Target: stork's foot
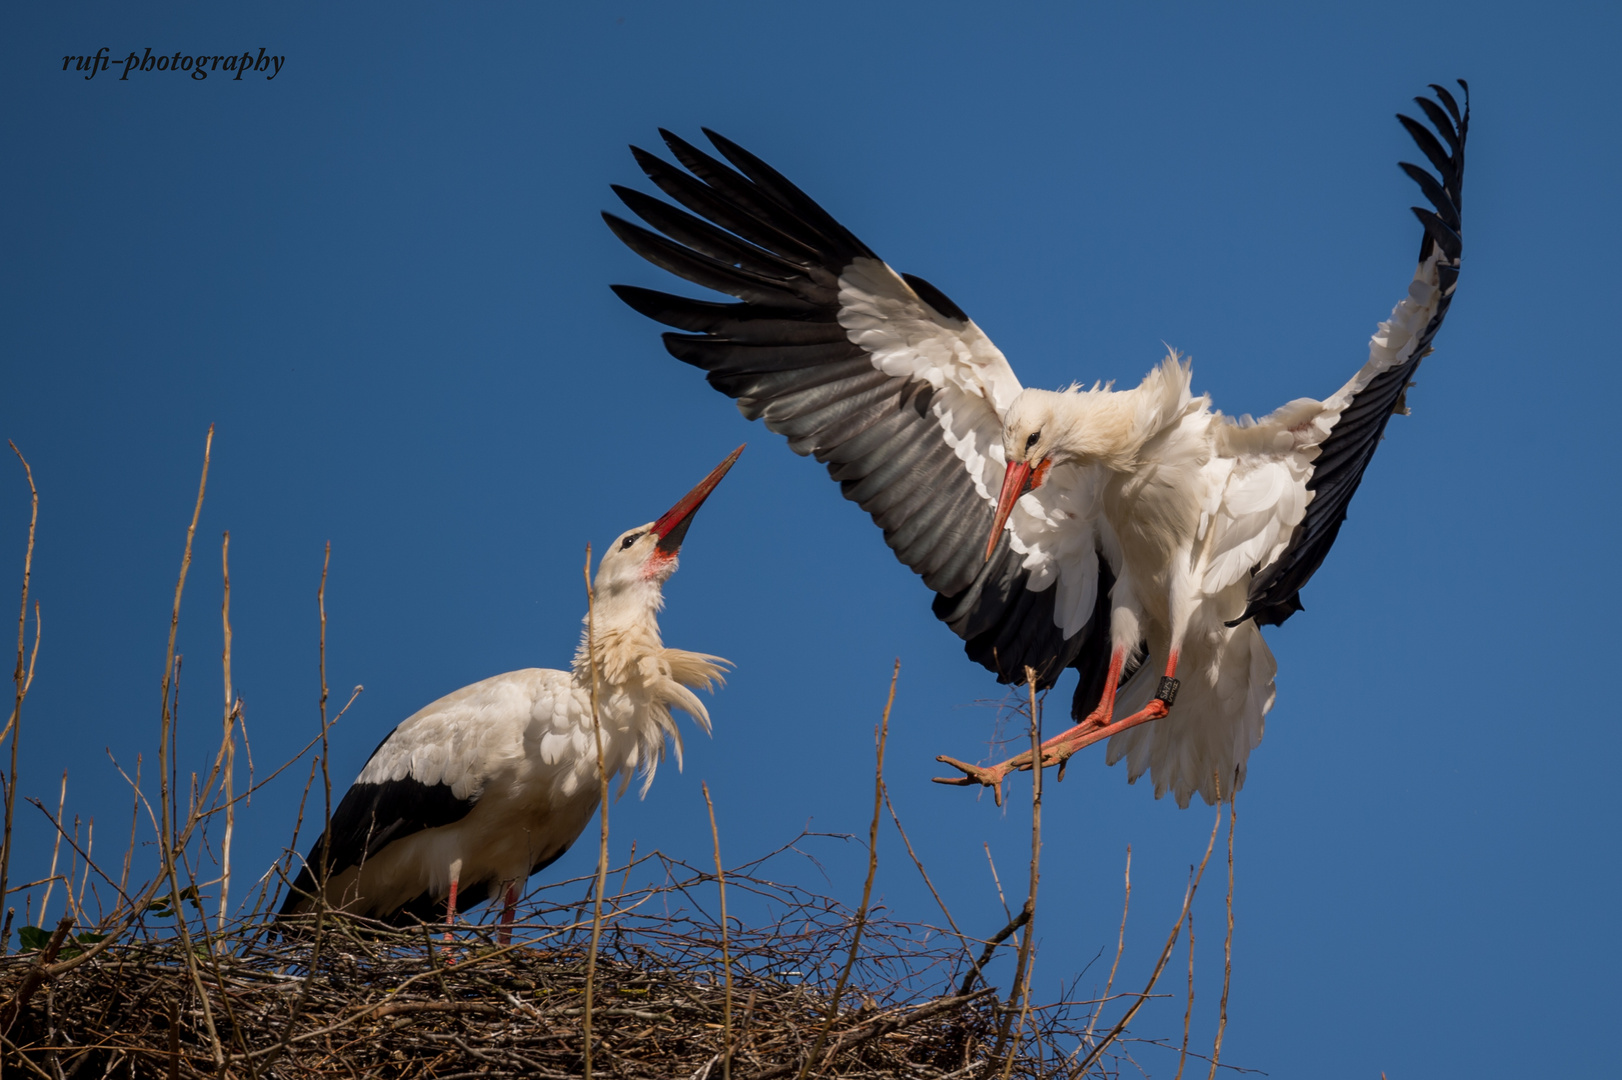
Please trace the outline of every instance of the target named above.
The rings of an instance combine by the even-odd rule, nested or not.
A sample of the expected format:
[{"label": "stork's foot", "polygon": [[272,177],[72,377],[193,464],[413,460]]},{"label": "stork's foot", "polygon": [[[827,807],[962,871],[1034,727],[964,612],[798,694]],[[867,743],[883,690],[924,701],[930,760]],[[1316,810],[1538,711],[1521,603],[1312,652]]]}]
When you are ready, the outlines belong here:
[{"label": "stork's foot", "polygon": [[[935,783],[959,786],[971,786],[976,784],[992,787],[995,803],[1000,807],[1002,803],[1001,783],[1008,773],[1020,767],[1017,757],[996,766],[984,767],[969,764],[945,755],[940,755],[935,759],[961,771],[966,775],[959,777],[933,777]],[[1028,759],[1030,755],[1028,750],[1023,756]],[[1029,768],[1028,762],[1023,768]]]},{"label": "stork's foot", "polygon": [[[1081,749],[1126,730],[1163,717],[1169,713],[1169,704],[1165,697],[1155,697],[1143,709],[1122,720],[1107,723],[1094,716],[1041,744],[1041,767],[1059,766],[1062,781],[1066,761]],[[1030,771],[1033,767],[1032,751],[1027,750],[997,765],[986,767],[971,765],[945,755],[938,756],[936,760],[962,771],[965,775],[958,777],[936,777],[933,782],[955,786],[972,786],[977,784],[992,787],[996,805],[1002,805],[1001,783],[1012,771]],[[1169,696],[1175,698],[1175,680],[1166,680],[1173,684]]]}]

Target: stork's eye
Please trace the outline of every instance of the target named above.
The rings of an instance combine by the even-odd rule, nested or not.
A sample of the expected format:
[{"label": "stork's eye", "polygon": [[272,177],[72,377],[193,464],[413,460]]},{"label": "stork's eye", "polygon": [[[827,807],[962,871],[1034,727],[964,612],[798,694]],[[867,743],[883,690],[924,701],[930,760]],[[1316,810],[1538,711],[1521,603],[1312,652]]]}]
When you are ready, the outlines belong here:
[{"label": "stork's eye", "polygon": [[632,547],[637,540],[644,534],[636,533],[625,537],[621,545],[621,550],[626,550]]},{"label": "stork's eye", "polygon": [[1034,431],[1027,437],[1025,448],[1028,452],[1038,442],[1040,435],[1040,431]]}]

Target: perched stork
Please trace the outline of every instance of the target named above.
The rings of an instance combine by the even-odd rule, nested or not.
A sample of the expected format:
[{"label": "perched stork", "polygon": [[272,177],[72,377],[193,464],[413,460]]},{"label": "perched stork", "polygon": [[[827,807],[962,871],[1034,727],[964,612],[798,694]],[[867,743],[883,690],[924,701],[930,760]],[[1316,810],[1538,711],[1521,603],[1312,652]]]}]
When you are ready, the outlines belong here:
[{"label": "perched stork", "polygon": [[[1460,267],[1460,199],[1469,93],[1462,105],[1443,87],[1416,101],[1436,133],[1406,115],[1397,117],[1437,173],[1402,164],[1434,209],[1414,208],[1423,228],[1419,265],[1406,294],[1372,338],[1367,364],[1327,400],[1296,399],[1260,421],[1225,417],[1190,390],[1191,366],[1173,354],[1132,390],[1024,391],[1004,356],[959,306],[923,278],[897,273],[809,197],[758,158],[711,131],[705,134],[730,166],[665,131],[665,144],[687,172],[633,146],[647,178],[686,211],[634,190],[613,188],[629,209],[663,235],[605,213],[609,227],[639,255],[691,282],[737,297],[742,303],[718,304],[624,285],[614,289],[632,309],[683,332],[663,335],[668,351],[698,368],[751,419],[762,419],[798,453],[814,455],[881,527],[890,546],[937,594],[933,610],[1003,682],[1024,682],[1029,667],[1046,688],[1069,666],[1080,672],[1071,710],[1078,726],[1047,742],[1041,764],[1061,763],[1086,744],[1109,736],[1108,762],[1125,759],[1132,782],[1148,769],[1158,797],[1169,791],[1183,807],[1196,790],[1209,802],[1237,791],[1273,700],[1275,663],[1258,629],[1300,611],[1299,592],[1325,557],[1391,414],[1405,411],[1405,391],[1448,310]],[[947,760],[966,774],[943,782],[994,786],[1012,769],[1033,766],[1028,752],[989,769]]]},{"label": "perched stork", "polygon": [[640,768],[644,794],[669,743],[681,765],[681,739],[670,710],[681,709],[709,732],[708,711],[691,688],[713,688],[728,662],[716,656],[663,647],[657,622],[663,586],[677,567],[677,554],[695,513],[740,455],[741,446],[658,520],[625,532],[603,555],[595,578],[594,601],[570,671],[526,669],[495,676],[455,691],[408,717],[378,746],[333,813],[329,830],[316,841],[280,912],[283,917],[308,911],[316,891],[315,876],[325,865],[327,902],[336,909],[397,924],[434,919],[442,903],[448,926],[457,912],[499,893],[505,898],[499,939],[506,942],[523,882],[561,856],[586,826],[598,805],[601,787],[592,717],[593,677],[606,776],[620,776],[620,793]]}]

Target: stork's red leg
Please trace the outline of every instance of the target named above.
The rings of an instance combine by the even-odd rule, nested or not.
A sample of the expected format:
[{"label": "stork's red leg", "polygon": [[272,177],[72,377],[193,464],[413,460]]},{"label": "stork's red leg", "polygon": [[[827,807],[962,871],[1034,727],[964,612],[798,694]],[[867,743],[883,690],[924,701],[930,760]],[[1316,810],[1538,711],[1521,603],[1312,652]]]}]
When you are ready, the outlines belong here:
[{"label": "stork's red leg", "polygon": [[448,942],[452,940],[452,935],[451,931],[454,926],[458,888],[458,874],[453,871],[450,881],[447,903],[446,922],[446,930],[442,938]]},{"label": "stork's red leg", "polygon": [[497,936],[497,943],[504,946],[510,943],[511,937],[511,927],[514,921],[519,895],[517,881],[508,882],[505,892],[505,900]]},{"label": "stork's red leg", "polygon": [[[1112,716],[1120,675],[1124,662],[1124,649],[1117,648],[1112,655],[1104,692],[1098,707],[1086,719],[1041,744],[1041,767],[1059,764],[1061,780],[1065,762],[1079,750],[1121,732],[1167,715],[1178,685],[1175,675],[1178,658],[1177,651],[1171,652],[1165,675],[1155,698],[1144,708],[1121,721],[1113,721]],[[937,783],[960,786],[982,785],[992,787],[995,801],[1000,806],[1002,801],[1001,782],[1012,771],[1028,771],[1032,769],[1032,752],[1027,750],[997,765],[989,767],[974,766],[945,755],[938,756],[937,760],[963,771],[964,777],[934,778]]]}]

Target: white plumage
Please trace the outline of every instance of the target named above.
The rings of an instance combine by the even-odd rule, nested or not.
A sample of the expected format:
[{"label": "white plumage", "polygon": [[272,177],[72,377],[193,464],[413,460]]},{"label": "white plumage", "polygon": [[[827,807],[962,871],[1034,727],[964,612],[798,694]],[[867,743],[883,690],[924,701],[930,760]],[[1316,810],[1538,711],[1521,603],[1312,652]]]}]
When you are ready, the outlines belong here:
[{"label": "white plumage", "polygon": [[[615,188],[630,209],[663,235],[605,214],[616,235],[655,265],[743,301],[720,305],[622,285],[615,289],[635,310],[685,332],[664,335],[672,355],[707,370],[709,381],[804,454],[815,455],[884,531],[888,544],[937,594],[935,612],[965,639],[967,652],[1006,681],[1051,685],[1066,667],[1079,670],[1071,730],[1049,741],[1043,764],[1062,762],[1083,746],[1110,737],[1108,756],[1185,805],[1196,790],[1210,802],[1237,791],[1273,700],[1275,663],[1257,627],[1282,622],[1301,607],[1297,594],[1325,557],[1390,415],[1405,411],[1405,388],[1446,314],[1460,267],[1459,212],[1468,106],[1434,85],[1436,99],[1416,99],[1437,134],[1410,118],[1399,118],[1440,178],[1404,163],[1435,210],[1415,208],[1424,230],[1418,268],[1406,296],[1374,335],[1366,365],[1329,399],[1292,401],[1261,421],[1224,417],[1190,389],[1191,365],[1172,354],[1133,389],[1024,390],[1002,353],[963,311],[927,280],[897,272],[789,181],[737,144],[706,131],[726,164],[667,132],[664,141],[691,176],[633,147],[647,177],[691,214],[638,192]],[[1010,769],[1032,767],[1028,753],[988,770],[942,757],[966,773],[947,782],[997,785]]]},{"label": "white plumage", "polygon": [[[503,927],[511,923],[520,885],[563,853],[588,824],[599,803],[598,734],[607,776],[623,791],[633,773],[642,772],[644,794],[669,744],[680,762],[681,740],[671,710],[685,711],[708,733],[710,716],[692,688],[710,689],[722,679],[724,659],[663,646],[657,623],[664,584],[677,567],[676,553],[696,510],[740,454],[741,446],[660,520],[622,534],[604,554],[595,577],[595,603],[570,670],[528,669],[498,675],[455,691],[407,718],[377,748],[333,814],[330,830],[317,841],[282,909],[283,916],[307,911],[325,862],[328,903],[349,913],[396,922],[433,917],[444,902],[447,917],[498,892],[504,893]],[[595,666],[598,732],[591,717]]]}]

